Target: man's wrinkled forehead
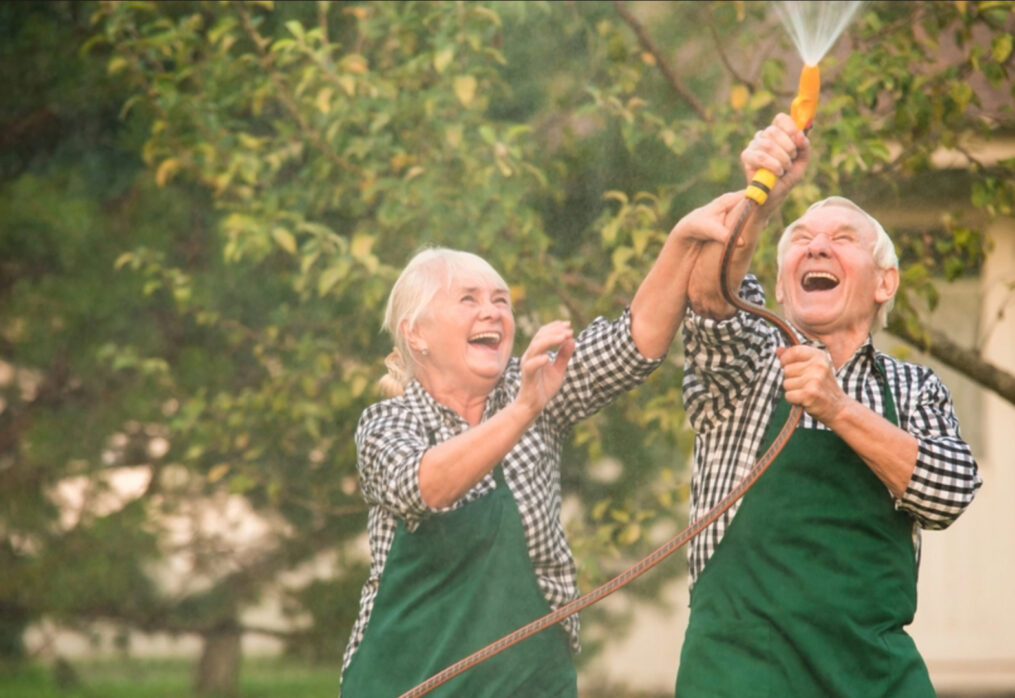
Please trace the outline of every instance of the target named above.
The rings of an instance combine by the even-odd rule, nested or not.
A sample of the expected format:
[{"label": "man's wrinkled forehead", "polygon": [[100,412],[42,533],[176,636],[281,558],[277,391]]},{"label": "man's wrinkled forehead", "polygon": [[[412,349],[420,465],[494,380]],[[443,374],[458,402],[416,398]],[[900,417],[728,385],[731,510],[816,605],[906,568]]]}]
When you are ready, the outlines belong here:
[{"label": "man's wrinkled forehead", "polygon": [[876,231],[868,215],[861,211],[854,208],[836,203],[831,203],[810,210],[788,226],[787,234],[791,236],[798,231],[809,232],[813,234],[820,232],[831,233],[845,231],[852,231],[872,244],[876,237]]}]

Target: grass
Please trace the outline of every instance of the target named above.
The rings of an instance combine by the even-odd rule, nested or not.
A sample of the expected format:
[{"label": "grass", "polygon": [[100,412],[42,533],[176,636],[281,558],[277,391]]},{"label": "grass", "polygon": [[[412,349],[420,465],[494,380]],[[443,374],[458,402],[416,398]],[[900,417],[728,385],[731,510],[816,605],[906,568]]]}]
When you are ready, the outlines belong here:
[{"label": "grass", "polygon": [[[35,664],[0,674],[0,696],[7,698],[197,698],[192,686],[194,662],[183,660],[151,660],[131,659],[80,662],[73,665],[78,681],[71,686],[59,684],[52,665]],[[339,667],[306,664],[286,659],[245,659],[241,667],[238,698],[288,698],[292,696],[303,698],[337,698]]]},{"label": "grass", "polygon": [[[72,665],[79,681],[72,685],[59,685],[52,663],[39,662],[13,670],[0,668],[0,698],[199,698],[191,686],[196,662],[182,659],[108,659],[77,662]],[[336,665],[314,665],[283,658],[244,658],[241,668],[238,694],[232,698],[337,698],[340,668]],[[655,694],[633,692],[614,686],[596,686],[582,691],[583,698],[669,698],[671,693]],[[200,698],[219,698],[202,694]]]}]

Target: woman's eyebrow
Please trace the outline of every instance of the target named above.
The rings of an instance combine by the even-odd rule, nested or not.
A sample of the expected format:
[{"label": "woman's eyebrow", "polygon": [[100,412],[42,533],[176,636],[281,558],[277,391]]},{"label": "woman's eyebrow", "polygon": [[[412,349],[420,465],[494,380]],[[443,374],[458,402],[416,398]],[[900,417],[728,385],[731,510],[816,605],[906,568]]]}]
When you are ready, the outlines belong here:
[{"label": "woman's eyebrow", "polygon": [[[472,285],[468,286],[460,286],[457,288],[457,292],[462,293],[477,294],[485,291],[486,287]],[[491,295],[510,295],[510,291],[506,288],[496,287],[489,290]]]}]

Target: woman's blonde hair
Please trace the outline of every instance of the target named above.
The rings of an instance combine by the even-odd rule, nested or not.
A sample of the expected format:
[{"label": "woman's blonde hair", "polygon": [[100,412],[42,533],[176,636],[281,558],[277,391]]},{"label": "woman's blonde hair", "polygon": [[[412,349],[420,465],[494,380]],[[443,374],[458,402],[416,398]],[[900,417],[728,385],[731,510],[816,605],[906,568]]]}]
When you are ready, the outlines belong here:
[{"label": "woman's blonde hair", "polygon": [[[803,215],[788,225],[779,240],[777,250],[777,266],[781,270],[784,255],[788,247],[791,232],[805,215],[815,209],[827,206],[839,206],[853,210],[863,215],[871,225],[875,233],[875,240],[872,250],[872,256],[875,263],[881,270],[898,269],[899,263],[893,242],[881,224],[872,216],[858,205],[849,199],[839,196],[832,196],[811,204]],[[894,296],[878,308],[875,320],[875,327],[881,328],[887,326],[887,316],[894,304]]]},{"label": "woman's blonde hair", "polygon": [[389,295],[382,327],[392,337],[394,349],[385,359],[387,373],[380,381],[380,388],[383,395],[389,397],[400,395],[414,375],[416,361],[408,342],[407,335],[429,311],[429,306],[437,292],[443,288],[449,288],[455,279],[466,276],[475,277],[507,289],[507,285],[500,275],[487,261],[472,253],[440,247],[422,249],[410,260],[397,279]]}]

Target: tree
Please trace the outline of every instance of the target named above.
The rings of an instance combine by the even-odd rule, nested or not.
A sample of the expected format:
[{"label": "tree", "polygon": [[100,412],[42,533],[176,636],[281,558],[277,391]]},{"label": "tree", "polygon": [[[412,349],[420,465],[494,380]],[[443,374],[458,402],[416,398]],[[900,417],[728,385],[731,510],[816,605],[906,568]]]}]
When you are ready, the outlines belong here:
[{"label": "tree", "polygon": [[[4,5],[2,62],[11,94],[0,111],[4,137],[0,150],[2,230],[0,237],[2,314],[0,337],[0,398],[0,525],[4,574],[0,584],[0,655],[16,660],[23,652],[20,633],[43,613],[73,623],[80,609],[106,610],[143,604],[151,597],[152,585],[141,569],[154,553],[143,506],[118,507],[107,516],[86,516],[80,508],[59,508],[59,483],[76,478],[94,483],[97,497],[109,469],[101,455],[119,428],[144,414],[138,399],[146,391],[143,378],[128,385],[109,374],[95,352],[99,343],[134,336],[131,316],[142,316],[153,307],[138,297],[136,277],[110,274],[109,260],[121,250],[125,228],[110,223],[102,205],[129,197],[132,173],[139,172],[129,134],[122,131],[116,117],[125,98],[96,66],[78,61],[75,52],[89,28],[80,6],[65,3],[45,7]],[[140,243],[148,232],[142,227],[132,230]]]},{"label": "tree", "polygon": [[[377,332],[385,296],[400,266],[422,244],[476,249],[504,273],[519,308],[520,345],[540,322],[567,314],[578,325],[621,308],[679,215],[724,190],[742,187],[736,156],[754,131],[791,100],[798,58],[758,3],[130,3],[6,5],[4,67],[34,66],[2,115],[9,137],[0,145],[3,266],[0,356],[11,373],[0,418],[0,513],[5,571],[0,594],[8,638],[42,615],[81,625],[104,618],[130,629],[200,634],[206,642],[197,682],[205,691],[233,691],[243,631],[277,633],[295,650],[335,658],[352,620],[364,571],[345,544],[363,531],[365,511],[357,492],[352,434],[360,411],[373,400],[388,344]],[[934,149],[996,138],[1011,128],[1012,3],[870,3],[822,65],[826,86],[813,139],[820,158],[787,207],[790,215],[820,191],[839,190],[861,201],[926,185]],[[587,586],[618,567],[617,550],[642,550],[684,510],[683,455],[690,449],[679,401],[680,358],[674,355],[649,383],[576,431],[565,461],[565,488],[581,497],[585,518],[573,526]],[[934,231],[900,231],[907,289],[895,331],[940,348],[949,341],[922,330],[917,296],[933,300],[932,276],[974,274],[985,253],[982,228],[952,217]],[[244,547],[197,526],[177,545],[172,531],[201,508],[229,500],[267,521],[266,534]],[[989,217],[1012,213],[1012,162],[986,166],[970,160],[969,199]],[[271,588],[284,590],[299,630],[249,627],[242,612]],[[190,585],[166,590],[152,570],[185,552]],[[282,579],[325,554],[336,555],[331,576],[293,584]],[[74,481],[93,495],[70,521],[54,493]],[[136,470],[140,488],[99,506],[128,466]],[[994,369],[989,385],[1015,403],[1010,376]],[[968,373],[984,368],[970,347]]]}]

